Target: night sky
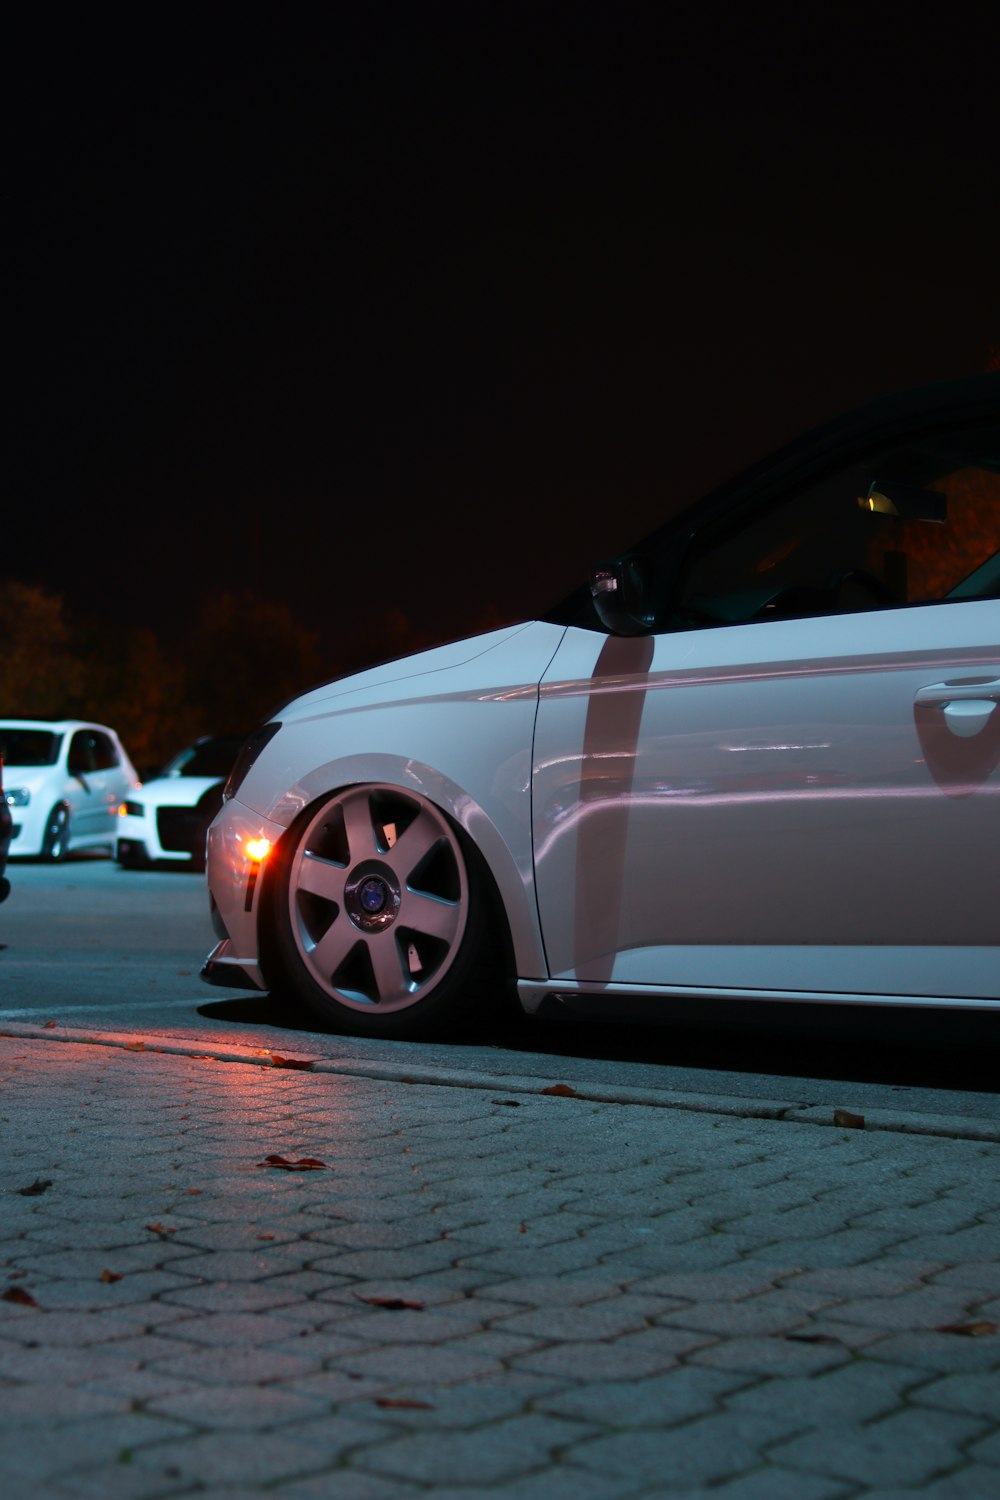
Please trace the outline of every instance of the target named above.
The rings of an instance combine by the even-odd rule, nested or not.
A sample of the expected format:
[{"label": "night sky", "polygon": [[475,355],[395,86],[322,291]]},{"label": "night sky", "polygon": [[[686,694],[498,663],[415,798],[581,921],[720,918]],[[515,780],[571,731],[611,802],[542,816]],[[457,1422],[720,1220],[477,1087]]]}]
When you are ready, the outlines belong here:
[{"label": "night sky", "polygon": [[1000,7],[993,4],[780,6],[438,3],[391,4],[230,11],[228,24],[168,8],[27,22],[7,39],[8,362],[15,384],[0,573],[63,593],[74,609],[172,634],[208,592],[250,589],[291,606],[331,647],[345,631],[372,654],[538,613],[582,579],[591,561],[631,542],[685,502],[802,430],[880,392],[985,368],[1000,340]]}]

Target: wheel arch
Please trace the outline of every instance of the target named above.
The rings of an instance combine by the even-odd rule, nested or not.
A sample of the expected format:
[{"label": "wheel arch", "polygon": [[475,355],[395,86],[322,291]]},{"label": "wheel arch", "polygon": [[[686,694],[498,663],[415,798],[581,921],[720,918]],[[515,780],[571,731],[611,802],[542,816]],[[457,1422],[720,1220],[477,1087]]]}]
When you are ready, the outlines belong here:
[{"label": "wheel arch", "polygon": [[501,827],[477,798],[439,771],[408,759],[401,765],[391,757],[365,757],[363,768],[341,762],[314,772],[295,789],[296,812],[270,854],[261,878],[258,913],[259,962],[266,982],[275,977],[275,904],[283,863],[294,848],[296,832],[326,801],[353,786],[377,783],[397,788],[400,792],[422,795],[450,820],[462,838],[467,857],[475,865],[490,906],[489,921],[502,950],[501,955],[511,989],[518,978],[547,975],[531,875],[530,829],[525,823],[523,843]]}]

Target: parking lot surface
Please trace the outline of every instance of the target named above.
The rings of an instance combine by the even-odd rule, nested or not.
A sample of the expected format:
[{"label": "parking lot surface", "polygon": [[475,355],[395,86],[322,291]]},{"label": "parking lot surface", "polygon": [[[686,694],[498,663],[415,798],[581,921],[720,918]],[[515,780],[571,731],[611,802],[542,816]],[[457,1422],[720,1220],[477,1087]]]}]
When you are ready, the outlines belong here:
[{"label": "parking lot surface", "polygon": [[0,1046],[4,1182],[0,1202],[0,1449],[5,1499],[257,1495],[373,1500],[406,1497],[607,1500],[658,1497],[983,1500],[1000,1489],[1000,1143],[971,1125],[890,1120],[765,1108],[589,1097],[553,1080],[374,1075],[257,1048],[161,1051],[151,1042],[7,1025]]}]

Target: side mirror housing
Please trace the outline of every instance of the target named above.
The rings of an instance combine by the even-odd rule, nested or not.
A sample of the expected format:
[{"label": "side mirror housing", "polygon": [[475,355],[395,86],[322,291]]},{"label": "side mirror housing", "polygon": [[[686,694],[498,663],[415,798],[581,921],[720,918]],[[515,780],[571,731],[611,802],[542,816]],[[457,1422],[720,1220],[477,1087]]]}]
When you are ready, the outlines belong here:
[{"label": "side mirror housing", "polygon": [[634,636],[648,633],[653,627],[655,616],[648,567],[642,558],[629,554],[599,566],[591,572],[590,589],[594,609],[601,622],[610,633],[621,636]]}]

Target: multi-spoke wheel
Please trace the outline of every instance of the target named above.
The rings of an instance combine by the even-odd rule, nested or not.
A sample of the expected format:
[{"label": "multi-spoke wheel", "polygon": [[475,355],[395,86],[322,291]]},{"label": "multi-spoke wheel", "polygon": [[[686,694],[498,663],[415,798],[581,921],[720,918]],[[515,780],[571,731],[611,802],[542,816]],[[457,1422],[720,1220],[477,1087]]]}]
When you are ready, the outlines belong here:
[{"label": "multi-spoke wheel", "polygon": [[59,804],[52,809],[47,820],[40,857],[47,862],[59,862],[65,859],[69,849],[70,831],[70,818],[69,809],[63,804]]},{"label": "multi-spoke wheel", "polygon": [[478,998],[465,991],[480,947],[481,893],[459,831],[439,809],[421,796],[380,784],[348,787],[308,813],[288,836],[275,891],[275,934],[280,965],[293,990],[340,1029],[364,1034],[402,1037],[421,1035]]}]

